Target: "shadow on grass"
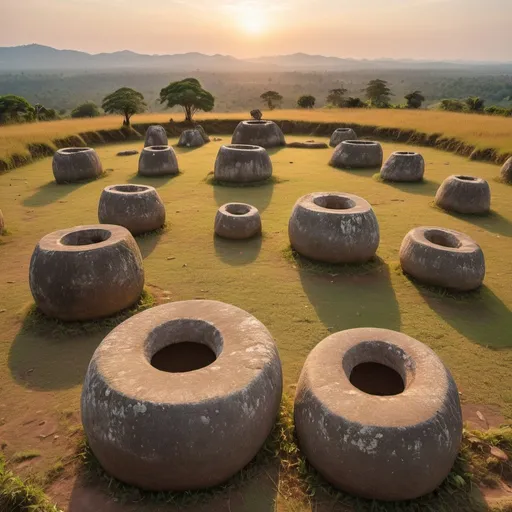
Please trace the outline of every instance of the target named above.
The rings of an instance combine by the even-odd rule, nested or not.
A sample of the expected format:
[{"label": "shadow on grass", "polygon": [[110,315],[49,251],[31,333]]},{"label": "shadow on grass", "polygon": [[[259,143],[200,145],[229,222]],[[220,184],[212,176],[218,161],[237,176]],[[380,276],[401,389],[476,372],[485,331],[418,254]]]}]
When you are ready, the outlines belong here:
[{"label": "shadow on grass", "polygon": [[470,340],[487,348],[496,349],[504,349],[512,347],[512,313],[506,305],[485,285],[478,290],[467,294],[452,294],[427,287],[409,278],[416,287],[430,308],[461,334]]},{"label": "shadow on grass", "polygon": [[29,207],[41,207],[56,202],[89,182],[87,181],[81,182],[74,184],[57,184],[54,180],[39,187],[34,194],[28,197],[23,200],[23,205]]},{"label": "shadow on grass", "polygon": [[136,174],[129,179],[128,183],[146,185],[151,186],[157,188],[164,186],[172,180],[178,178],[182,173],[181,171],[176,175],[170,175],[155,177],[143,176]]},{"label": "shadow on grass", "polygon": [[144,260],[145,259],[150,256],[157,246],[161,238],[167,230],[167,225],[161,228],[152,232],[137,236],[135,239],[138,245],[142,255]]},{"label": "shadow on grass", "polygon": [[439,183],[429,180],[425,179],[421,181],[417,182],[393,182],[384,180],[381,178],[379,173],[373,175],[373,178],[378,182],[404,192],[411,194],[418,194],[427,196],[434,197],[440,185]]},{"label": "shadow on grass", "polygon": [[138,303],[132,307],[112,317],[95,321],[79,322],[64,322],[47,317],[33,305],[28,308],[23,320],[21,328],[11,346],[8,358],[8,366],[15,380],[25,387],[38,390],[50,390],[67,389],[82,383],[90,360],[95,350],[104,337],[114,328],[128,318],[154,305],[154,298],[145,290]]},{"label": "shadow on grass", "polygon": [[214,235],[214,243],[216,254],[223,262],[233,266],[241,266],[249,264],[256,260],[260,252],[262,244],[262,236],[257,236],[247,240],[230,240]]},{"label": "shadow on grass", "polygon": [[473,215],[468,215],[460,214],[441,209],[434,205],[433,207],[453,217],[486,230],[487,231],[508,237],[512,237],[512,222],[500,214],[493,210],[488,214],[483,216]]},{"label": "shadow on grass", "polygon": [[240,202],[249,204],[257,208],[262,214],[269,205],[272,199],[274,191],[274,184],[272,181],[261,186],[253,187],[231,187],[223,185],[216,185],[213,187],[214,199],[219,207],[227,203],[234,202]]},{"label": "shadow on grass", "polygon": [[277,147],[269,148],[266,150],[269,155],[272,156],[277,154],[283,150],[286,149],[286,146],[279,146]]},{"label": "shadow on grass", "polygon": [[399,306],[390,279],[389,267],[378,256],[366,264],[358,265],[343,265],[325,264],[312,261],[299,255],[289,247],[284,252],[284,256],[298,268],[303,289],[322,323],[332,333],[348,329],[362,327],[378,327],[399,331],[401,326]]}]

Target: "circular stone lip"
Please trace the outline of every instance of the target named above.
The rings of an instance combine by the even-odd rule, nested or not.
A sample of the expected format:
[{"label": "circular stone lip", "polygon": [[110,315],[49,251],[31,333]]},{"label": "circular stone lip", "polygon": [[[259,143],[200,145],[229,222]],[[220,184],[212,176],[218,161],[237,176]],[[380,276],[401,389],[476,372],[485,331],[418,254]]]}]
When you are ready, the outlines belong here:
[{"label": "circular stone lip", "polygon": [[352,131],[352,128],[338,128],[333,131],[335,132],[348,132]]},{"label": "circular stone lip", "polygon": [[157,145],[155,146],[148,146],[144,148],[143,147],[143,151],[152,151],[156,152],[165,151],[170,151],[168,150],[173,148],[169,145]]},{"label": "circular stone lip", "polygon": [[452,175],[451,178],[468,183],[474,182],[475,183],[480,183],[484,182],[484,180],[480,178],[472,176],[464,175]]},{"label": "circular stone lip", "polygon": [[349,145],[372,146],[376,146],[380,145],[380,143],[375,141],[355,140],[345,140],[347,141],[342,141],[341,145],[342,144]]},{"label": "circular stone lip", "polygon": [[138,195],[146,193],[156,192],[155,188],[147,185],[131,184],[117,184],[115,185],[108,186],[103,190],[106,192],[127,195]]},{"label": "circular stone lip", "polygon": [[[58,252],[79,252],[94,251],[102,247],[112,245],[124,239],[127,234],[131,237],[130,232],[121,226],[106,224],[98,224],[94,225],[82,225],[56,231],[46,235],[39,241],[39,245],[42,250]],[[110,236],[101,242],[84,245],[68,245],[62,242],[65,238],[81,232],[90,232],[92,231],[110,233]]]},{"label": "circular stone lip", "polygon": [[[412,229],[408,234],[413,240],[421,244],[429,246],[439,250],[450,252],[469,253],[481,248],[479,246],[472,238],[465,234],[451,229],[435,226],[423,226]],[[431,241],[430,237],[433,235],[442,235],[444,234],[453,237],[458,241],[459,245],[456,247],[450,247],[436,243]]]},{"label": "circular stone lip", "polygon": [[224,148],[235,151],[257,151],[262,150],[267,151],[263,147],[255,145],[245,144],[228,144],[221,146]]},{"label": "circular stone lip", "polygon": [[397,151],[392,153],[392,155],[394,155],[402,157],[410,157],[417,156],[420,154],[416,152],[402,151]]},{"label": "circular stone lip", "polygon": [[[255,377],[255,368],[261,368],[275,361],[277,349],[268,330],[250,314],[234,306],[217,301],[201,300],[193,300],[161,305],[138,314],[124,322],[108,334],[95,351],[91,364],[97,367],[98,374],[106,376],[111,392],[115,392],[137,402],[149,402],[157,406],[163,402],[175,406],[186,404],[199,404],[207,400],[221,400],[228,396],[243,392]],[[214,348],[217,358],[212,364],[194,371],[183,373],[172,373],[160,371],[151,365],[151,358],[157,351],[150,350],[151,337],[155,329],[174,320],[187,321],[199,320],[209,325],[220,334],[220,345]],[[190,318],[190,306],[194,306],[194,318]],[[159,350],[172,343],[160,344]],[[119,351],[122,347],[123,358],[119,358]],[[222,379],[217,376],[222,367]],[[122,378],[115,377],[122,371]],[[219,321],[219,311],[223,318]],[[209,385],[205,386],[205,376]]]},{"label": "circular stone lip", "polygon": [[247,120],[243,121],[244,124],[255,125],[267,125],[274,124],[274,121],[266,120]]},{"label": "circular stone lip", "polygon": [[[333,215],[344,215],[348,213],[362,213],[372,209],[370,203],[361,197],[353,194],[338,192],[314,192],[306,195],[299,199],[298,203],[299,203],[311,210],[312,210]],[[338,198],[342,200],[348,200],[354,203],[352,207],[339,209],[335,208],[327,208],[320,205],[316,202],[319,200],[331,197]]]},{"label": "circular stone lip", "polygon": [[58,150],[57,149],[57,153],[64,155],[68,155],[87,152],[94,151],[94,149],[89,147],[69,147],[67,148],[62,148]]},{"label": "circular stone lip", "polygon": [[[219,208],[219,211],[228,216],[238,218],[249,217],[253,215],[258,213],[258,209],[251,205],[246,203],[232,202],[231,203],[227,203],[223,205]],[[237,213],[232,213],[231,209],[238,209],[238,208],[248,210],[244,213],[239,214]]]},{"label": "circular stone lip", "polygon": [[[329,403],[332,413],[342,416],[353,422],[375,427],[401,427],[410,426],[410,417],[411,409],[416,410],[415,421],[418,424],[431,418],[443,405],[442,400],[444,393],[432,393],[432,385],[446,391],[449,386],[449,373],[437,356],[430,348],[407,335],[390,330],[375,328],[357,328],[336,333],[326,338],[315,347],[307,358],[312,362],[308,367],[309,380],[316,383],[315,388],[319,399]],[[350,373],[355,366],[364,362],[383,362],[378,359],[380,355],[387,358],[385,365],[390,367],[403,377],[405,388],[401,394],[384,396],[370,395],[360,390],[350,382]],[[367,355],[352,364],[348,362],[352,351],[357,351],[362,343],[376,344],[373,355],[370,349]],[[368,406],[361,409],[359,404],[362,399]],[[336,389],[337,400],[332,400],[333,389]],[[417,407],[418,400],[422,402],[422,408]],[[395,367],[389,362],[393,360],[397,362]],[[390,359],[388,352],[395,352]],[[427,395],[430,400],[422,400]]]}]

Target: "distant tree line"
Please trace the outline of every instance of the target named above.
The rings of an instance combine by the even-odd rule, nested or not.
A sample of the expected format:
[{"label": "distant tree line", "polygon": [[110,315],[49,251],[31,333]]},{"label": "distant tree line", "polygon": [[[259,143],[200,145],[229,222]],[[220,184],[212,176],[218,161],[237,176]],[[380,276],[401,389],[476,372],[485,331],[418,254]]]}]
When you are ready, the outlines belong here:
[{"label": "distant tree line", "polygon": [[[394,104],[390,101],[393,94],[387,81],[379,79],[369,81],[363,92],[365,93],[365,101],[359,97],[346,97],[348,90],[342,86],[328,91],[326,102],[328,108],[359,108],[402,109],[420,109],[425,101],[424,95],[418,90],[412,91],[404,96],[405,104]],[[498,106],[485,107],[485,101],[478,97],[469,97],[464,100],[448,99],[441,100],[437,108],[441,110],[457,112],[485,113],[491,115],[512,116],[512,109]],[[276,91],[268,91],[259,96],[271,111],[280,106],[284,97]],[[316,99],[313,95],[301,95],[297,101],[297,107],[306,109],[315,107]]]},{"label": "distant tree line", "polygon": [[[329,90],[326,99],[326,108],[346,108],[421,109],[426,99],[420,90],[415,90],[404,95],[405,104],[393,104],[391,100],[393,93],[387,80],[373,79],[368,82],[363,90],[364,97],[347,96],[348,91],[342,84],[335,88]],[[157,101],[169,109],[178,106],[183,108],[186,121],[191,122],[195,113],[199,111],[212,111],[215,104],[215,98],[209,91],[205,90],[197,78],[187,78],[172,82],[161,90]],[[65,110],[56,111],[39,103],[32,105],[23,97],[10,94],[0,96],[0,124],[44,121],[57,119],[66,114]],[[105,114],[117,114],[123,116],[123,125],[129,126],[133,115],[147,111],[147,104],[142,93],[130,87],[121,87],[103,98],[101,108]],[[443,99],[435,106],[440,110],[456,112],[466,112],[505,116],[512,116],[512,108],[500,106],[485,106],[485,101],[476,95],[463,99]],[[72,118],[90,118],[102,115],[102,111],[95,103],[88,101],[75,107],[69,114]],[[281,107],[284,99],[280,93],[274,90],[269,90],[260,95],[260,99],[270,111]],[[317,99],[312,94],[304,94],[299,97],[296,104],[298,108],[313,109],[317,103]]]}]

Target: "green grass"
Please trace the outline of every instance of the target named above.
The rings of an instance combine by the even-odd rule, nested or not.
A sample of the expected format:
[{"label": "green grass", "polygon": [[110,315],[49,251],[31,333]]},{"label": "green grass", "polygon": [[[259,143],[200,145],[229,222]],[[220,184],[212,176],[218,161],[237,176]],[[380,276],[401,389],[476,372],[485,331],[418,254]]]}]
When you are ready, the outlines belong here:
[{"label": "green grass", "polygon": [[[398,330],[429,345],[450,369],[460,389],[463,402],[497,407],[509,421],[512,417],[512,337],[512,265],[512,215],[509,186],[492,181],[498,167],[427,148],[412,148],[422,153],[426,162],[426,181],[420,184],[387,184],[371,179],[375,171],[340,171],[327,165],[333,150],[282,149],[271,155],[278,182],[259,187],[239,188],[207,185],[205,175],[214,163],[221,142],[213,142],[201,148],[177,154],[182,174],[176,179],[152,179],[137,176],[137,159],[115,157],[119,150],[140,148],[140,141],[97,148],[105,169],[113,169],[105,178],[82,184],[56,186],[52,181],[51,159],[47,158],[0,176],[0,202],[9,234],[1,245],[0,302],[2,333],[0,340],[0,384],[2,400],[11,418],[21,419],[30,410],[78,412],[81,387],[91,356],[111,325],[69,328],[37,315],[26,318],[26,304],[32,301],[28,284],[29,259],[37,242],[43,235],[58,229],[97,222],[98,201],[104,186],[125,183],[142,183],[155,186],[167,208],[167,229],[137,239],[144,258],[146,286],[155,296],[163,295],[173,301],[201,298],[224,301],[247,310],[266,325],[278,345],[283,365],[286,390],[292,394],[304,361],[313,347],[332,332],[358,327],[378,327]],[[297,198],[315,191],[337,191],[358,194],[370,202],[379,221],[381,237],[377,263],[357,268],[326,268],[298,257],[290,251],[287,231],[290,214]],[[399,247],[408,230],[421,225],[442,226],[467,233],[480,244],[486,255],[487,275],[480,293],[462,299],[442,295],[416,285],[397,269]],[[478,175],[491,182],[494,215],[479,218],[457,217],[430,206],[438,185],[450,174]],[[213,236],[214,219],[218,207],[228,202],[246,202],[260,209],[265,236],[246,241],[224,241]],[[42,443],[37,468],[43,475],[50,470],[57,456],[65,456],[58,443],[52,448]],[[385,157],[405,146],[384,143]],[[6,431],[8,446],[15,445],[16,432]],[[286,493],[286,475],[278,477],[280,492]],[[289,137],[290,142],[311,137]],[[45,456],[50,449],[61,452]],[[288,510],[282,502],[279,510]]]},{"label": "green grass", "polygon": [[52,505],[42,490],[36,486],[25,482],[16,476],[5,467],[4,461],[0,459],[0,510],[7,512],[60,512],[56,506]]},{"label": "green grass", "polygon": [[11,459],[14,463],[18,463],[40,457],[41,453],[37,450],[25,450],[27,451],[17,452],[13,455]]}]

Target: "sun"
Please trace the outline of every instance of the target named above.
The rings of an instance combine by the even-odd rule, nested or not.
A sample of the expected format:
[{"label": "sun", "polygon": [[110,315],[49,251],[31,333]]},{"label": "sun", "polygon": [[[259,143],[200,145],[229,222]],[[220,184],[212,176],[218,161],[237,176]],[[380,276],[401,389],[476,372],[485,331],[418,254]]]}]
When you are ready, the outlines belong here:
[{"label": "sun", "polygon": [[252,35],[256,35],[260,34],[264,32],[266,27],[266,22],[265,17],[262,11],[253,7],[248,7],[239,10],[238,17],[238,21],[241,29],[248,34]]}]

